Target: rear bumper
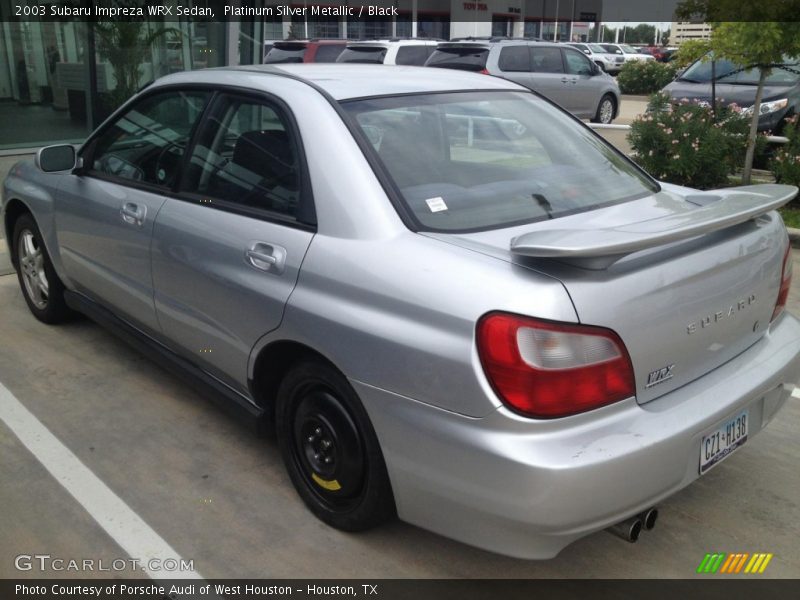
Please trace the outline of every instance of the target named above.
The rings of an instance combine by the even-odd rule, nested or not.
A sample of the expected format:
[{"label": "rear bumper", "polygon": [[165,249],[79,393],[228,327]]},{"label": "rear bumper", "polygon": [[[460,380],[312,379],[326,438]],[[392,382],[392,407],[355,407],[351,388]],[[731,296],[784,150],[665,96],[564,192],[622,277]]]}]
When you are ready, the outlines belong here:
[{"label": "rear bumper", "polygon": [[464,417],[358,382],[353,383],[371,417],[384,453],[401,519],[474,546],[520,558],[549,559],[573,541],[653,506],[698,478],[701,437],[740,409],[750,409],[750,439],[766,426],[790,396],[800,373],[800,322],[786,313],[759,342],[737,357],[699,379],[642,406],[633,399],[581,415],[550,421],[531,421],[502,408],[482,419]]}]

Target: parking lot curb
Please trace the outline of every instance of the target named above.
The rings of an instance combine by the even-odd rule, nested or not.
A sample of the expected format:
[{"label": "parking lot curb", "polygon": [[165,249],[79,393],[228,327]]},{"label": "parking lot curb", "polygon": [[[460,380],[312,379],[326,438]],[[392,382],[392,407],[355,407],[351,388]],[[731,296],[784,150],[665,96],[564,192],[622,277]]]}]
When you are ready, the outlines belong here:
[{"label": "parking lot curb", "polygon": [[786,227],[789,235],[791,245],[795,248],[800,248],[800,229],[794,228],[790,228]]}]

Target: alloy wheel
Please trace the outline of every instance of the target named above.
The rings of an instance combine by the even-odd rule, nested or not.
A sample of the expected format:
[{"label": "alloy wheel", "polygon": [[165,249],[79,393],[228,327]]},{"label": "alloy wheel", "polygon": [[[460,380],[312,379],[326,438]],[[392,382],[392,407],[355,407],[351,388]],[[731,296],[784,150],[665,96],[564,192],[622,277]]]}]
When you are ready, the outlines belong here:
[{"label": "alloy wheel", "polygon": [[44,254],[32,231],[25,229],[20,233],[18,245],[18,260],[26,293],[38,310],[46,308],[49,297],[49,286],[45,271],[44,263],[45,259]]}]

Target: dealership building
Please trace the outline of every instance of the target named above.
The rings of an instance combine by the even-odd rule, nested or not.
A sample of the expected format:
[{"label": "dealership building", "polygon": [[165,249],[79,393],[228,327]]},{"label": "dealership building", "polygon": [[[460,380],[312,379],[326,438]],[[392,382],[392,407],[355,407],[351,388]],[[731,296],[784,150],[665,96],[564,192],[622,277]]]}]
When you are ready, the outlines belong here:
[{"label": "dealership building", "polygon": [[[385,8],[381,16],[354,18],[341,13],[357,13],[363,2],[315,3],[330,6],[332,10],[311,12],[312,3],[271,0],[230,0],[220,3],[166,0],[162,3],[176,7],[211,6],[215,17],[205,19],[158,15],[135,22],[108,19],[98,23],[63,17],[35,16],[51,9],[52,1],[26,0],[29,16],[13,21],[21,0],[0,0],[0,155],[57,142],[81,140],[137,88],[155,78],[175,72],[217,66],[261,63],[265,41],[291,37],[368,39],[386,37],[421,37],[446,39],[469,36],[506,36],[555,39],[587,39],[590,24],[602,20],[602,0],[369,0],[369,5]],[[224,5],[238,7],[242,16],[224,20]],[[292,7],[291,16],[277,7]]]}]

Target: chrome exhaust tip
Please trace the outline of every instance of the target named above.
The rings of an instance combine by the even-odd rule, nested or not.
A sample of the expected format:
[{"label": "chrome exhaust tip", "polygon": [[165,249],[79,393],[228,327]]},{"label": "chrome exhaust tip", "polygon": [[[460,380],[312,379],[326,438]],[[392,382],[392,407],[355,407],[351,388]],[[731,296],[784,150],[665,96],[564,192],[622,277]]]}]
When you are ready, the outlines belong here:
[{"label": "chrome exhaust tip", "polygon": [[644,530],[649,531],[653,530],[657,521],[659,513],[658,509],[655,507],[653,507],[640,514],[639,517],[642,522]]},{"label": "chrome exhaust tip", "polygon": [[634,543],[638,540],[643,528],[643,522],[639,515],[613,525],[605,530],[610,533],[630,543]]}]

